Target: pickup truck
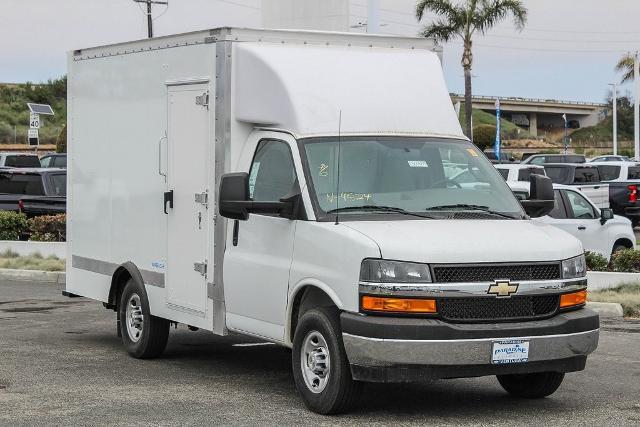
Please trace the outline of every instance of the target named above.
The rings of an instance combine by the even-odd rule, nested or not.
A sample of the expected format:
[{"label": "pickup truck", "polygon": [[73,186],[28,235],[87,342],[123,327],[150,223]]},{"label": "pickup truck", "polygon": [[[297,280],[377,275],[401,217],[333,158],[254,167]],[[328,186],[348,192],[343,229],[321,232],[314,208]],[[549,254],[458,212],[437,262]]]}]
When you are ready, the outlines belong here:
[{"label": "pickup truck", "polygon": [[602,183],[598,168],[592,164],[583,164],[545,164],[544,166],[547,176],[551,179],[553,183],[566,185],[576,187],[586,195],[599,208],[609,208],[609,191],[608,184]]},{"label": "pickup truck", "polygon": [[[635,248],[635,237],[630,220],[621,216],[615,215],[611,209],[600,209],[581,192],[574,187],[557,184],[553,184],[555,205],[553,210],[546,215],[535,219],[534,220],[562,229],[580,240],[585,251],[596,252],[609,259],[612,254],[620,250]],[[520,200],[528,200],[530,191],[530,182],[507,182],[515,196]]]},{"label": "pickup truck", "polygon": [[[22,169],[8,169],[0,171],[0,210],[20,211],[20,201],[26,202],[28,206],[32,207],[35,201],[27,198],[33,196],[38,197],[61,198],[66,199],[66,171],[63,169],[35,169],[26,168]],[[43,199],[40,203],[44,203]]]},{"label": "pickup truck", "polygon": [[521,163],[525,164],[529,164],[544,165],[550,163],[585,163],[586,159],[584,155],[568,154],[534,154],[527,157],[523,159]]},{"label": "pickup truck", "polygon": [[19,211],[23,213],[28,217],[31,217],[43,215],[52,215],[66,213],[66,196],[23,196],[18,202]]},{"label": "pickup truck", "polygon": [[640,202],[638,199],[638,190],[640,187],[640,163],[624,161],[602,161],[589,163],[598,169],[601,180],[608,183],[609,188],[609,203],[615,214],[627,217],[632,221],[634,227],[640,223]]},{"label": "pickup truck", "polygon": [[10,153],[0,153],[0,169],[13,168],[37,168],[41,167],[40,161],[39,157],[35,154],[30,154],[14,153],[8,152]]},{"label": "pickup truck", "polygon": [[544,167],[538,165],[528,164],[495,164],[494,166],[507,182],[515,182],[522,181],[528,183],[531,175],[536,174],[546,176]]}]

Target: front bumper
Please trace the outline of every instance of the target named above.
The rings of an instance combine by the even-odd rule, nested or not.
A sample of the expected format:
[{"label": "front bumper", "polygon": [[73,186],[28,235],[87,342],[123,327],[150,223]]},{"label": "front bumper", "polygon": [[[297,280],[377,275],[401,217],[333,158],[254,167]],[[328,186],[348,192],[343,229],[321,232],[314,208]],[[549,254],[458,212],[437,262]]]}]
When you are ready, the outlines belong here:
[{"label": "front bumper", "polygon": [[[425,319],[371,316],[348,313],[342,313],[341,317],[344,345],[355,379],[368,381],[403,382],[424,379],[447,378],[550,371],[561,372],[584,370],[587,355],[596,349],[599,336],[599,319],[597,314],[586,308],[561,314],[549,319],[523,322],[488,324],[455,324],[433,319]],[[530,341],[528,362],[511,364],[491,364],[492,345],[496,340],[519,339]]]}]

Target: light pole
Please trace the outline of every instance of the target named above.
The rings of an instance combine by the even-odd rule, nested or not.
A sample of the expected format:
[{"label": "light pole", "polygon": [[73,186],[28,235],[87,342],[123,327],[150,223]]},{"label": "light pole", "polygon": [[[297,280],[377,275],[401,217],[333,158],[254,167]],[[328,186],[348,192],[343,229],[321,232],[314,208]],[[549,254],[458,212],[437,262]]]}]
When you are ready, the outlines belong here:
[{"label": "light pole", "polygon": [[566,155],[568,151],[568,125],[567,116],[565,112],[562,117],[564,121],[564,154]]},{"label": "light pole", "polygon": [[636,51],[634,55],[634,83],[635,87],[634,102],[634,158],[637,159],[640,155],[640,86],[640,64],[638,58],[638,52]]},{"label": "light pole", "polygon": [[617,139],[617,83],[613,83],[609,84],[612,88],[612,100],[613,106],[612,104],[613,118],[612,116],[613,124],[613,155],[617,155],[618,148]]}]

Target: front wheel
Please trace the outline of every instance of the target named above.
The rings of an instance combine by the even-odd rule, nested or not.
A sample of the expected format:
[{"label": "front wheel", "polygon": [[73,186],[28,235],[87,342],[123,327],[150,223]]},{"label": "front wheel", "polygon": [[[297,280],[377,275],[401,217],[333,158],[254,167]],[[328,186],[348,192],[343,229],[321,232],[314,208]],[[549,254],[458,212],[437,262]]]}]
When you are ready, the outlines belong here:
[{"label": "front wheel", "polygon": [[361,384],[352,379],[349,363],[343,345],[337,310],[322,307],[305,312],[302,316],[296,329],[293,342],[292,359],[293,373],[295,384],[307,408],[319,414],[334,414],[348,411],[354,405]]},{"label": "front wheel", "polygon": [[564,378],[565,373],[551,372],[543,372],[541,373],[498,375],[497,378],[501,386],[511,395],[515,397],[528,398],[544,398],[554,393],[560,386]]},{"label": "front wheel", "polygon": [[130,279],[125,286],[120,298],[119,305],[120,330],[124,346],[129,354],[136,358],[153,358],[161,355],[167,344],[169,332],[169,321],[151,315],[147,296],[144,287]]}]

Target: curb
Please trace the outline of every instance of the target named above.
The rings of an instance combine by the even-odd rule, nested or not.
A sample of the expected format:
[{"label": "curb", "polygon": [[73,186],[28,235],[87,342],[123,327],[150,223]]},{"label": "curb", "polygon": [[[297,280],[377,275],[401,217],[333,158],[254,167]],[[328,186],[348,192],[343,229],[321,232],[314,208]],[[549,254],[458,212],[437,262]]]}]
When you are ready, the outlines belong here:
[{"label": "curb", "polygon": [[5,281],[28,282],[35,282],[55,284],[66,284],[66,272],[52,272],[33,270],[4,269],[0,269],[0,282]]},{"label": "curb", "polygon": [[622,318],[624,313],[621,304],[617,303],[591,302],[587,302],[586,306],[596,312],[603,317],[613,317]]}]

